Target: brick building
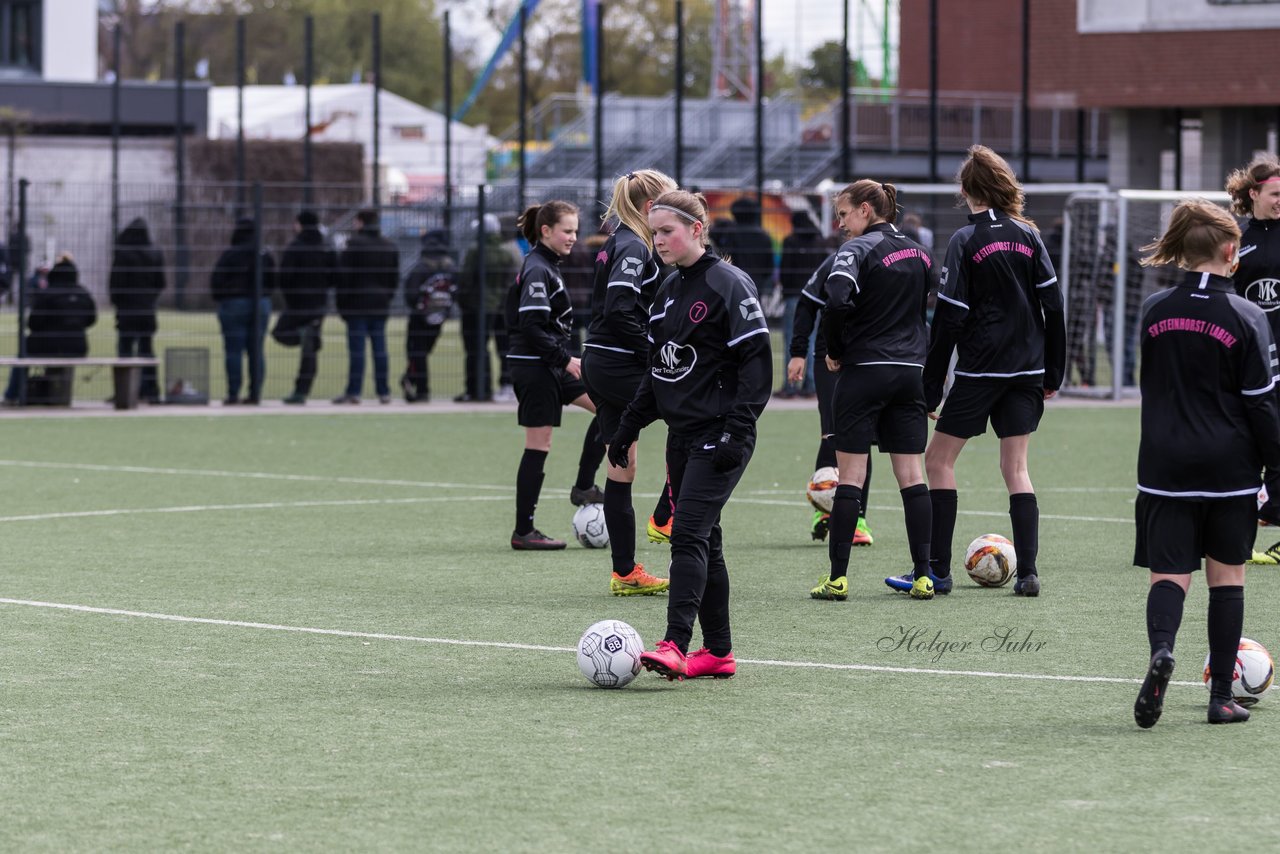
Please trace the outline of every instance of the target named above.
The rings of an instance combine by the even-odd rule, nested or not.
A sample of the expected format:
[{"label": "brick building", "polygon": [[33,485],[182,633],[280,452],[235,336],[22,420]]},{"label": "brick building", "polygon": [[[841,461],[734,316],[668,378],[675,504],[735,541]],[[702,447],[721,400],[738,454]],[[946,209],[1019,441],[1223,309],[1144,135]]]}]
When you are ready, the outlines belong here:
[{"label": "brick building", "polygon": [[[1113,186],[1220,189],[1226,173],[1261,149],[1275,150],[1280,103],[1272,46],[1280,36],[1279,0],[1161,0],[1157,4],[1126,0],[1031,0],[1030,55],[1030,106],[1109,110],[1109,181]],[[939,77],[945,90],[1021,93],[1023,0],[939,0]],[[929,0],[901,0],[900,84],[905,90],[929,88]]]}]

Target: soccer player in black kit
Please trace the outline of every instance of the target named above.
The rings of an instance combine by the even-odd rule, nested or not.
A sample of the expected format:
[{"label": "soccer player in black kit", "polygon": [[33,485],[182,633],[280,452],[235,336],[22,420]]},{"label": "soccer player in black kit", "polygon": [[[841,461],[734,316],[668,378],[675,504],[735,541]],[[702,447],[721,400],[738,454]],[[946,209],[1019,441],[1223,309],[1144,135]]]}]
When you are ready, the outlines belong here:
[{"label": "soccer player in black kit", "polygon": [[[601,433],[607,444],[647,370],[649,343],[647,337],[648,320],[660,270],[652,255],[647,214],[655,198],[678,187],[672,179],[656,170],[640,170],[618,177],[605,218],[618,217],[618,226],[595,257],[592,310],[583,356],[583,380],[596,407]],[[631,492],[636,473],[636,453],[633,445],[626,467],[608,466],[604,497],[604,516],[609,535],[612,564],[610,591],[615,595],[652,595],[668,589],[668,579],[653,576],[635,561],[635,517]],[[665,479],[655,515],[663,514],[662,525],[650,516],[649,532],[651,541],[669,541],[671,519]]]},{"label": "soccer player in black kit", "polygon": [[[667,467],[675,506],[666,633],[654,650],[641,654],[642,665],[669,678],[730,677],[736,672],[729,618],[729,583],[720,524],[721,512],[748,464],[756,442],[756,422],[772,394],[772,360],[768,328],[754,282],[744,272],[721,260],[706,247],[707,213],[703,197],[679,190],[661,195],[648,214],[656,251],[663,262],[679,268],[659,286],[649,323],[649,369],[609,444],[610,461],[619,468],[627,464],[629,449],[642,428],[660,418],[668,424]],[[688,654],[695,619],[701,624],[704,647]]]},{"label": "soccer player in black kit", "polygon": [[1241,237],[1238,226],[1225,210],[1204,200],[1189,200],[1175,207],[1165,234],[1149,247],[1143,265],[1175,264],[1187,271],[1179,285],[1150,296],[1143,306],[1140,334],[1142,408],[1134,564],[1151,569],[1146,621],[1151,650],[1149,668],[1134,707],[1135,722],[1144,729],[1158,722],[1174,666],[1173,650],[1192,573],[1204,565],[1209,592],[1207,620],[1210,686],[1209,723],[1247,722],[1250,713],[1232,699],[1233,670],[1243,627],[1245,565],[1256,531],[1256,502],[1261,467],[1280,467],[1280,411],[1276,396],[1276,348],[1265,312],[1236,293],[1230,277]]},{"label": "soccer player in black kit", "polygon": [[[805,286],[795,312],[790,350],[791,357],[787,364],[788,380],[794,385],[801,384],[805,375],[809,336],[814,330],[827,299],[826,284],[836,257],[834,252],[812,274]],[[827,345],[820,326],[813,342],[814,382],[819,413],[820,441],[814,464],[815,471],[825,467],[837,468],[838,463],[833,442],[835,429],[832,408],[837,374],[829,370],[826,364]],[[861,493],[861,507],[852,541],[852,546],[871,546],[874,541],[866,519],[873,465],[869,455]],[[826,540],[830,526],[830,514],[816,508],[810,527],[813,540]]]},{"label": "soccer player in black kit", "polygon": [[889,453],[902,498],[913,569],[912,598],[932,599],[935,591],[929,571],[931,523],[931,506],[921,464],[929,430],[921,375],[929,345],[925,306],[932,283],[929,254],[925,248],[901,233],[893,223],[897,213],[896,187],[865,179],[846,186],[836,197],[836,211],[845,233],[852,237],[837,252],[826,285],[828,296],[823,313],[823,331],[828,350],[826,365],[837,377],[833,399],[836,452],[840,475],[831,516],[829,551],[830,575],[810,591],[813,598],[844,601],[848,595],[847,571],[851,542],[861,508],[861,491],[872,442],[877,439],[881,451]]},{"label": "soccer player in black kit", "polygon": [[[1226,182],[1226,190],[1232,197],[1232,211],[1239,216],[1248,218],[1240,241],[1239,266],[1232,276],[1237,294],[1259,307],[1267,317],[1274,338],[1280,333],[1280,161],[1273,154],[1264,154],[1257,157],[1246,166],[1231,173]],[[1280,526],[1280,470],[1268,468],[1264,475],[1267,499],[1258,510],[1258,524]],[[1280,541],[1263,551],[1252,551],[1248,564],[1280,565]]]},{"label": "soccer player in black kit", "polygon": [[[952,351],[958,349],[955,378],[925,455],[933,518],[931,572],[936,593],[951,591],[951,550],[958,505],[955,464],[968,439],[985,432],[988,420],[1000,441],[1000,469],[1010,496],[1009,513],[1017,562],[1016,595],[1038,597],[1041,587],[1037,564],[1039,509],[1027,467],[1028,442],[1043,415],[1044,401],[1054,396],[1062,383],[1066,359],[1063,300],[1049,255],[1033,223],[1023,216],[1024,193],[1009,165],[991,149],[975,144],[959,172],[960,190],[970,210],[969,224],[952,234],[939,282],[930,348],[924,371],[926,401],[931,413],[940,404]],[[906,575],[885,579],[891,588],[908,593],[915,580]]]},{"label": "soccer player in black kit", "polygon": [[[534,526],[534,516],[544,476],[544,465],[550,449],[553,428],[560,425],[563,406],[573,404],[594,413],[595,408],[582,383],[580,360],[569,353],[573,307],[557,266],[577,241],[578,209],[565,201],[551,201],[527,208],[517,223],[532,248],[507,296],[506,317],[510,331],[509,366],[518,404],[518,423],[526,429],[525,448],[517,473],[516,520],[510,546],[517,550],[555,550],[565,548],[566,542],[545,535]],[[579,466],[579,479],[583,479],[583,469],[593,473],[600,462],[587,439]]]}]

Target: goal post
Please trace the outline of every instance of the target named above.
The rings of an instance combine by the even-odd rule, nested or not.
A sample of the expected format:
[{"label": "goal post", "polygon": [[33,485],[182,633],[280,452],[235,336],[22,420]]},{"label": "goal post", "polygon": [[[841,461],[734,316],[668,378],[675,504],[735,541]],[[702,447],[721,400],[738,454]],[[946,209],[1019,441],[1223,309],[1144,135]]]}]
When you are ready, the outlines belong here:
[{"label": "goal post", "polygon": [[[1137,349],[1141,306],[1148,295],[1173,284],[1180,275],[1175,268],[1147,268],[1140,266],[1141,248],[1159,238],[1176,203],[1189,199],[1203,199],[1227,206],[1231,198],[1223,191],[1174,191],[1122,189],[1076,193],[1067,199],[1063,215],[1063,244],[1059,275],[1066,307],[1067,329],[1067,367],[1064,382],[1064,393],[1119,398],[1136,394],[1139,365]],[[1107,382],[1099,382],[1104,367]]]}]

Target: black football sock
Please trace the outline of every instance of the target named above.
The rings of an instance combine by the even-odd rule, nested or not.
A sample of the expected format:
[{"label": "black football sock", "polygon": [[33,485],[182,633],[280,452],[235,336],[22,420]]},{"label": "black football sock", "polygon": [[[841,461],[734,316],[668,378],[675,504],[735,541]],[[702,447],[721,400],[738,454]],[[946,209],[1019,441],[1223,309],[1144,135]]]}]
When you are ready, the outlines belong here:
[{"label": "black football sock", "polygon": [[629,576],[635,565],[635,516],[632,501],[632,483],[610,480],[605,481],[604,516],[609,536],[613,571],[620,576]]},{"label": "black football sock", "polygon": [[669,479],[665,479],[663,483],[658,500],[654,508],[652,515],[655,525],[659,527],[663,527],[671,520],[674,508],[671,498],[671,491]]},{"label": "black football sock", "polygon": [[840,484],[836,488],[830,520],[829,538],[830,578],[833,580],[846,575],[852,543],[852,538],[856,528],[861,498],[861,489],[852,485]]},{"label": "black football sock", "polygon": [[930,562],[931,570],[936,577],[941,578],[949,577],[951,570],[951,551],[958,506],[957,490],[951,489],[930,489],[930,497],[932,516],[932,532],[930,540],[931,554]]},{"label": "black football sock", "polygon": [[815,463],[815,470],[826,467],[837,468],[837,460],[832,438],[828,436],[821,437]]},{"label": "black football sock", "polygon": [[1185,593],[1180,586],[1169,580],[1161,580],[1150,587],[1147,600],[1146,620],[1151,654],[1162,648],[1172,652],[1183,614]]},{"label": "black football sock", "polygon": [[872,454],[867,454],[867,467],[864,482],[861,488],[860,509],[860,516],[864,519],[868,518],[869,493],[872,476],[873,467],[872,462]]},{"label": "black football sock", "polygon": [[928,488],[923,484],[919,484],[900,490],[904,511],[906,531],[912,560],[914,577],[919,578],[929,575],[930,547],[929,539],[932,529],[932,510]]},{"label": "black football sock", "polygon": [[534,529],[533,520],[544,477],[544,466],[549,452],[530,449],[525,449],[518,468],[516,490],[516,514],[515,533],[519,535],[527,534]]},{"label": "black football sock", "polygon": [[1010,506],[1009,513],[1017,562],[1017,577],[1023,578],[1033,574],[1037,574],[1038,534],[1039,513],[1036,495],[1029,492],[1010,495]]},{"label": "black football sock", "polygon": [[1231,685],[1234,680],[1234,668],[1243,626],[1244,608],[1244,588],[1239,586],[1210,587],[1207,621],[1208,637],[1210,654],[1209,667],[1212,683],[1211,694],[1214,699],[1225,702],[1231,698]]},{"label": "black football sock", "polygon": [[605,448],[601,436],[598,419],[593,417],[584,436],[583,444],[575,486],[578,490],[589,490],[595,483],[595,477],[605,454]]}]

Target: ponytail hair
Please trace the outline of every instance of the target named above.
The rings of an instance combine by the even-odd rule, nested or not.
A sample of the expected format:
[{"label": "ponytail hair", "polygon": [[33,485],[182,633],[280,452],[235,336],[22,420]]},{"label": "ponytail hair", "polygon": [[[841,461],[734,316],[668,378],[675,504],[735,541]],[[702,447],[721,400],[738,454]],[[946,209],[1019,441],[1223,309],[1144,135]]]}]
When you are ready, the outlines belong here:
[{"label": "ponytail hair", "polygon": [[618,177],[615,181],[609,206],[603,217],[604,221],[615,216],[642,239],[652,253],[652,236],[644,210],[645,203],[656,199],[665,193],[678,189],[676,182],[660,171],[649,169],[641,169]]},{"label": "ponytail hair", "polygon": [[664,208],[673,209],[681,221],[690,226],[696,222],[702,223],[703,229],[700,237],[701,243],[704,247],[709,245],[708,205],[706,199],[702,193],[694,193],[684,190],[676,189],[664,193],[654,200],[654,209]]},{"label": "ponytail hair", "polygon": [[974,145],[968,151],[968,157],[962,165],[957,176],[963,194],[971,201],[1000,211],[1015,219],[1034,227],[1034,223],[1023,215],[1025,194],[1009,164],[993,150],[983,145]]},{"label": "ponytail hair", "polygon": [[1247,166],[1235,170],[1228,176],[1225,188],[1232,198],[1232,211],[1242,217],[1251,216],[1253,211],[1253,200],[1250,192],[1258,190],[1267,179],[1280,177],[1280,160],[1274,154],[1264,153],[1254,158]]},{"label": "ponytail hair", "polygon": [[1149,254],[1141,259],[1142,266],[1157,266],[1171,264],[1188,269],[1214,259],[1221,245],[1228,241],[1239,242],[1242,234],[1234,218],[1220,206],[1203,199],[1189,199],[1178,204],[1174,209],[1164,234],[1154,242],[1141,248]]},{"label": "ponytail hair", "polygon": [[536,246],[541,239],[541,230],[543,226],[554,228],[561,218],[568,215],[579,215],[577,206],[569,202],[561,200],[554,200],[539,204],[531,205],[517,218],[517,227],[522,235],[531,246]]},{"label": "ponytail hair", "polygon": [[867,202],[879,219],[891,223],[895,223],[898,211],[897,190],[893,184],[881,183],[871,179],[863,179],[848,185],[836,195],[837,204],[841,198],[846,199],[852,206],[857,207]]}]

